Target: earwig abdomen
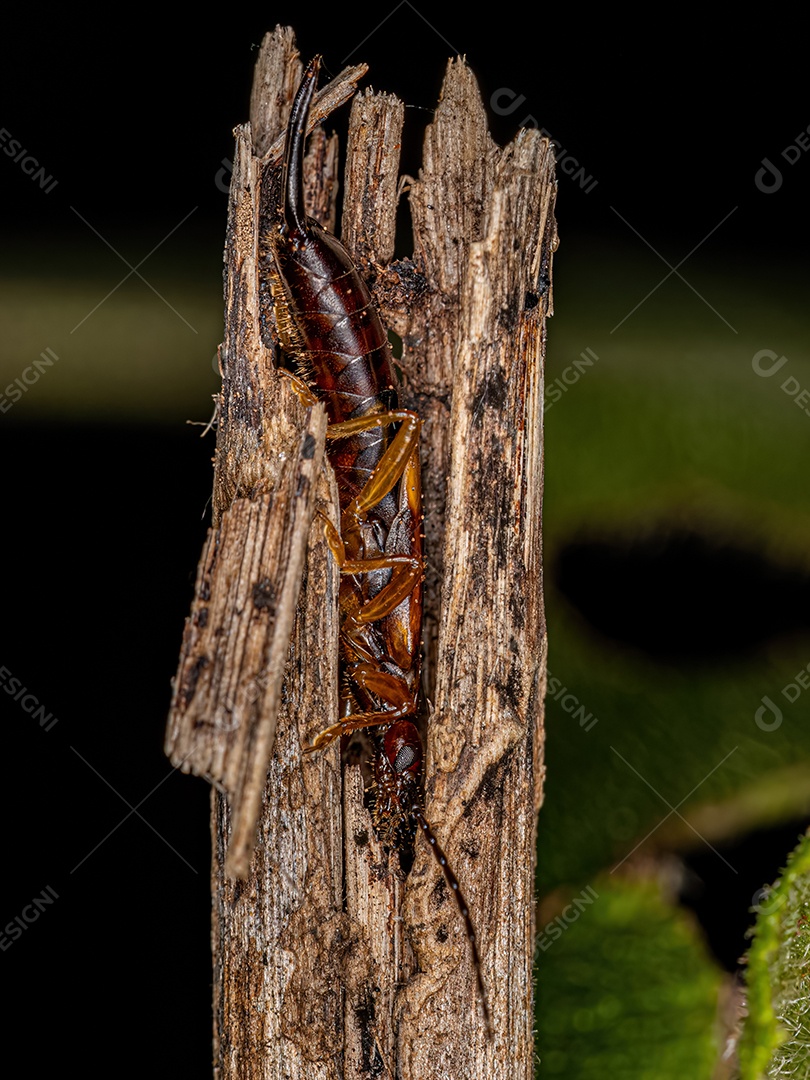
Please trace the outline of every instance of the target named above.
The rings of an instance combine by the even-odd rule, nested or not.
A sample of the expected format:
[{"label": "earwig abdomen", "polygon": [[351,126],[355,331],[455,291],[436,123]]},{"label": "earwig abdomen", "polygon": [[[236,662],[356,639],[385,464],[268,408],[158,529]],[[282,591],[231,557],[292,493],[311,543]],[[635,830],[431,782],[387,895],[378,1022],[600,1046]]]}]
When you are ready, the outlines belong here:
[{"label": "earwig abdomen", "polygon": [[[307,119],[319,66],[317,56],[306,69],[291,111],[282,181],[282,218],[263,239],[271,257],[266,262],[281,345],[294,364],[294,374],[313,399],[324,402],[330,426],[328,456],[336,475],[342,520],[340,531],[346,559],[387,563],[341,579],[340,604],[344,615],[342,647],[345,677],[341,708],[342,715],[379,711],[380,707],[413,713],[418,708],[422,598],[421,572],[409,583],[407,597],[370,621],[362,621],[361,610],[391,583],[397,556],[422,569],[421,496],[417,448],[390,489],[356,513],[351,506],[378,474],[398,430],[390,415],[398,409],[395,368],[387,336],[368,288],[342,243],[304,213],[302,166]],[[335,438],[334,426],[377,416],[381,421]],[[386,684],[381,694],[368,668],[395,682]]]},{"label": "earwig abdomen", "polygon": [[[397,408],[396,376],[387,335],[367,287],[342,243],[304,213],[301,165],[307,118],[319,65],[317,56],[307,69],[292,108],[283,178],[284,218],[271,242],[274,264],[270,268],[270,280],[282,345],[294,358],[298,377],[325,403],[330,424]],[[374,429],[343,438],[329,455],[338,479],[341,509],[361,490],[378,465],[391,438],[387,429]],[[397,510],[390,499],[387,507],[378,507],[374,517],[382,517],[387,531]]]}]

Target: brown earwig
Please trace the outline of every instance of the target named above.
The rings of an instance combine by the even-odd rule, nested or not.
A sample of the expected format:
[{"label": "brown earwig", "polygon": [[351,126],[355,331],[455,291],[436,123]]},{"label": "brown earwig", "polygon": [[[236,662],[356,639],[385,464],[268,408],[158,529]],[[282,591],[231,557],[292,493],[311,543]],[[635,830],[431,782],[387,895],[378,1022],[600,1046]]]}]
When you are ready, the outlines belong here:
[{"label": "brown earwig", "polygon": [[308,114],[321,58],[316,57],[305,71],[291,111],[283,172],[283,219],[270,240],[269,278],[282,347],[294,361],[297,389],[308,400],[325,402],[328,419],[329,458],[337,478],[341,517],[339,530],[327,523],[327,537],[342,574],[340,594],[343,670],[339,722],[318,734],[309,750],[320,749],[354,729],[382,725],[418,712],[423,568],[418,440],[421,422],[415,413],[398,408],[394,364],[387,337],[367,287],[342,244],[316,222],[306,217],[303,204],[303,146]]},{"label": "brown earwig", "polygon": [[321,61],[317,55],[305,70],[289,118],[282,180],[283,208],[280,223],[264,238],[271,255],[266,264],[281,345],[294,364],[293,380],[300,395],[308,402],[324,401],[327,413],[328,456],[337,478],[340,512],[340,528],[325,520],[326,538],[340,568],[341,652],[340,720],[319,733],[305,752],[318,750],[357,729],[386,727],[376,742],[372,812],[376,831],[385,845],[400,851],[411,843],[417,825],[431,846],[457,902],[471,947],[474,968],[488,1032],[490,1019],[473,924],[458,883],[424,815],[420,783],[423,744],[414,721],[422,710],[420,695],[423,558],[419,445],[420,419],[414,412],[399,408],[394,363],[386,333],[368,289],[343,245],[304,212],[303,155],[307,119]]}]

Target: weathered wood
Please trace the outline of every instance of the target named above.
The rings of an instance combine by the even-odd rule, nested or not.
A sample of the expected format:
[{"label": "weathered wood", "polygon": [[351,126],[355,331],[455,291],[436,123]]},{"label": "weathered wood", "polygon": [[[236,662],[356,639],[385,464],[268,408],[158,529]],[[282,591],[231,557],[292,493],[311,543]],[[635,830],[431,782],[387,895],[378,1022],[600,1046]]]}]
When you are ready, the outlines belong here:
[{"label": "weathered wood", "polygon": [[[478,1024],[457,1039],[457,1010],[474,1006],[471,976],[457,960],[464,937],[435,903],[437,872],[423,852],[413,870],[406,911],[421,975],[404,990],[402,1007],[411,1018],[411,1032],[426,1024],[434,1038],[401,1041],[403,1076],[438,1076],[451,1054],[455,1076],[531,1076],[532,1067],[531,959],[533,946],[534,822],[541,781],[542,707],[545,684],[545,629],[541,596],[542,372],[544,317],[550,304],[549,281],[540,281],[553,234],[553,160],[546,143],[524,130],[509,147],[490,156],[469,182],[447,182],[450,161],[459,153],[456,133],[443,131],[443,100],[433,135],[436,172],[412,190],[411,197],[423,210],[437,199],[451,219],[481,238],[458,243],[437,236],[435,224],[420,219],[442,261],[439,290],[459,297],[454,356],[444,528],[444,559],[436,668],[436,712],[429,727],[427,810],[463,880],[480,932],[484,969],[497,1036],[489,1046]],[[450,110],[474,131],[478,97],[462,64],[451,64],[444,87]],[[445,376],[438,364],[419,369]]]},{"label": "weathered wood", "polygon": [[[215,1075],[218,1080],[305,1077],[311,1080],[337,1080],[342,1076],[344,987],[354,985],[353,966],[368,970],[367,943],[343,912],[343,840],[340,810],[341,778],[337,753],[302,759],[301,749],[337,704],[337,573],[330,553],[313,528],[307,563],[307,574],[297,609],[275,747],[267,774],[256,845],[246,881],[232,879],[226,868],[231,833],[226,799],[214,796],[213,916]],[[305,648],[318,645],[323,662],[314,666]]]},{"label": "weathered wood", "polygon": [[[445,1077],[529,1078],[532,1074],[532,978],[535,821],[542,789],[542,702],[546,669],[541,577],[542,389],[545,319],[551,312],[551,253],[555,245],[553,154],[538,132],[524,130],[502,151],[491,141],[475,80],[462,60],[450,63],[418,180],[399,182],[399,148],[404,106],[389,95],[360,94],[353,103],[349,137],[342,237],[372,286],[386,323],[404,339],[402,404],[424,417],[422,454],[427,560],[426,678],[434,710],[427,732],[426,813],[459,878],[477,929],[495,1034],[488,1041],[478,1007],[468,941],[440,870],[423,843],[407,880],[373,834],[358,770],[341,768],[336,747],[302,760],[301,746],[337,717],[337,573],[318,524],[308,527],[316,505],[333,514],[335,487],[323,454],[322,410],[306,410],[272,367],[273,319],[260,283],[262,221],[273,212],[283,126],[301,70],[290,31],[278,29],[262,46],[251,108],[252,125],[238,130],[227,244],[226,333],[216,461],[213,536],[204,557],[176,686],[169,740],[187,768],[205,773],[227,791],[232,806],[216,795],[214,868],[215,1068],[218,1078]],[[230,785],[251,744],[266,751],[272,727],[270,681],[279,688],[276,740],[261,800],[257,845],[244,883],[229,878],[247,865],[245,798]],[[268,583],[251,595],[233,574],[221,585],[210,552],[226,544],[237,568],[240,533],[268,536],[268,547],[244,546],[245,582],[272,570],[274,599],[306,547],[306,567],[297,608],[287,585],[283,611],[252,610],[246,600],[271,596]],[[336,144],[319,134],[312,142],[306,165],[308,207],[328,226],[334,221]],[[415,257],[392,263],[399,187],[410,188]],[[250,705],[230,712],[240,732],[220,732],[215,721],[225,690],[238,701],[250,684],[262,691]],[[203,634],[197,625],[207,583],[217,594],[215,629]],[[355,69],[325,91],[323,101],[338,101],[357,77]],[[281,690],[278,641],[294,621]],[[258,725],[259,737],[241,731],[242,723]],[[240,836],[240,858],[228,851]]]},{"label": "weathered wood", "polygon": [[273,493],[235,500],[222,514],[217,528],[210,531],[199,567],[191,616],[187,622],[167,737],[171,759],[180,768],[205,777],[231,795],[232,836],[229,851],[229,872],[244,878],[250,859],[275,735],[283,675],[304,566],[307,537],[311,523],[313,486],[322,468],[326,425],[323,410],[311,415],[298,455],[288,462]]},{"label": "weathered wood", "polygon": [[[172,762],[184,771],[205,776],[229,797],[233,834],[228,853],[228,873],[245,878],[254,844],[257,820],[275,736],[282,682],[314,508],[314,483],[323,466],[326,422],[323,408],[306,410],[274,367],[275,340],[265,318],[266,301],[260,287],[259,232],[266,207],[259,203],[259,192],[272,192],[280,172],[281,134],[291,102],[286,97],[286,108],[272,114],[253,103],[263,140],[272,149],[260,157],[254,151],[250,125],[237,129],[225,255],[225,338],[219,354],[223,385],[218,401],[212,528],[200,564],[191,617],[187,622],[165,744]],[[327,226],[334,225],[338,146],[319,132],[308,151],[309,195],[314,212]],[[259,57],[260,82],[274,102],[293,93],[301,72],[289,31],[281,31]],[[350,68],[318,101],[342,102],[366,67]]]}]

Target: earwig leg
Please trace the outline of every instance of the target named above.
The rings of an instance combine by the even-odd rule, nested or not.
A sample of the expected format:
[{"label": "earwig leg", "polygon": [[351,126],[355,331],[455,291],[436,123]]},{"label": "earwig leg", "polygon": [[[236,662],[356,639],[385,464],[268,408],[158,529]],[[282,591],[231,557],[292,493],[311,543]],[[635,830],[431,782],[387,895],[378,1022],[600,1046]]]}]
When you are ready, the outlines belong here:
[{"label": "earwig leg", "polygon": [[[350,436],[362,431],[397,423],[400,427],[365,486],[342,513],[342,534],[325,514],[321,514],[327,541],[342,575],[364,574],[379,570],[392,570],[391,579],[378,593],[364,604],[343,612],[343,633],[352,640],[352,632],[388,616],[417,588],[423,578],[424,564],[421,554],[415,556],[397,553],[375,555],[367,559],[348,558],[344,536],[359,532],[368,511],[380,502],[401,480],[413,513],[418,511],[420,497],[417,443],[421,422],[415,414],[405,410],[393,410],[386,413],[374,414],[332,425],[327,430],[327,438],[336,439]],[[379,656],[351,665],[350,678],[355,685],[391,707],[384,710],[351,714],[318,734],[305,752],[309,753],[324,748],[337,738],[362,728],[387,725],[416,711],[414,693],[400,677],[380,670]]]},{"label": "earwig leg", "polygon": [[318,402],[318,398],[308,384],[299,376],[295,373],[283,367],[278,367],[278,372],[289,380],[293,390],[301,402],[306,406],[312,406]]},{"label": "earwig leg", "polygon": [[323,520],[324,531],[328,545],[336,562],[341,569],[347,560],[345,548],[342,538],[339,531],[325,513],[318,509],[316,513]]},{"label": "earwig leg", "polygon": [[[366,559],[349,559],[346,555],[344,542],[340,534],[328,517],[321,511],[316,511],[323,520],[325,532],[328,544],[337,563],[341,573],[351,575],[362,574],[377,570],[389,569],[393,570],[397,567],[406,567],[410,570],[423,569],[423,564],[421,559],[402,554],[388,554]],[[382,617],[378,615],[373,618]]]},{"label": "earwig leg", "polygon": [[423,575],[424,567],[421,558],[415,558],[411,555],[379,555],[374,558],[346,558],[346,547],[338,531],[326,515],[322,513],[327,542],[341,573],[369,573],[373,570],[393,570],[390,582],[372,599],[349,617],[353,623],[375,622],[387,616],[411,594]]},{"label": "earwig leg", "polygon": [[354,618],[357,623],[363,624],[381,619],[395,610],[404,599],[411,594],[418,583],[423,579],[424,568],[421,560],[409,560],[411,565],[400,567],[394,573],[389,583],[374,598],[370,600],[362,607]]},{"label": "earwig leg", "polygon": [[363,624],[381,619],[392,612],[413,590],[422,577],[424,570],[423,559],[406,555],[394,554],[365,559],[348,559],[342,537],[327,516],[321,513],[328,544],[342,574],[361,574],[390,568],[393,572],[391,580],[373,599],[369,601],[356,613],[350,616],[353,622]]},{"label": "earwig leg", "polygon": [[415,413],[407,410],[393,410],[388,412],[372,414],[329,426],[327,432],[327,439],[341,438],[378,427],[384,427],[396,423],[400,424],[400,428],[365,486],[343,511],[341,524],[350,528],[364,519],[368,510],[382,501],[404,474],[410,458],[417,446],[421,421]]},{"label": "earwig leg", "polygon": [[397,676],[381,671],[372,663],[360,662],[351,668],[351,680],[359,687],[392,706],[388,710],[351,714],[318,734],[310,746],[305,748],[304,752],[309,753],[323,748],[339,737],[361,728],[388,725],[401,717],[414,713],[415,705],[412,693]]},{"label": "earwig leg", "polygon": [[352,715],[322,731],[316,736],[311,745],[303,748],[303,752],[307,754],[324,748],[337,738],[357,730],[375,726],[386,725],[408,713],[404,708],[400,710],[357,714]]},{"label": "earwig leg", "polygon": [[363,662],[352,664],[350,670],[351,678],[358,687],[371,693],[389,705],[388,716],[393,717],[403,711],[412,713],[415,709],[414,692],[406,686],[400,677],[380,670],[378,664]]}]

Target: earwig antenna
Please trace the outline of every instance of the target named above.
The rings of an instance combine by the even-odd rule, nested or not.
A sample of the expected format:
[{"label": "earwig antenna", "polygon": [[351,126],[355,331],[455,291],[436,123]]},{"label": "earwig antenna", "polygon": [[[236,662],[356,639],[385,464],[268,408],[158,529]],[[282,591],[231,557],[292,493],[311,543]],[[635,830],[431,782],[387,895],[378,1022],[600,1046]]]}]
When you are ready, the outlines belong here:
[{"label": "earwig antenna", "polygon": [[478,951],[475,930],[470,915],[468,906],[461,891],[458,880],[450,867],[446,856],[439,844],[418,802],[413,804],[411,812],[422,831],[444,873],[445,878],[453,893],[460,913],[465,925],[466,933],[470,944],[479,997],[489,1038],[493,1038],[493,1032],[486,991],[484,986],[480,958]]}]

